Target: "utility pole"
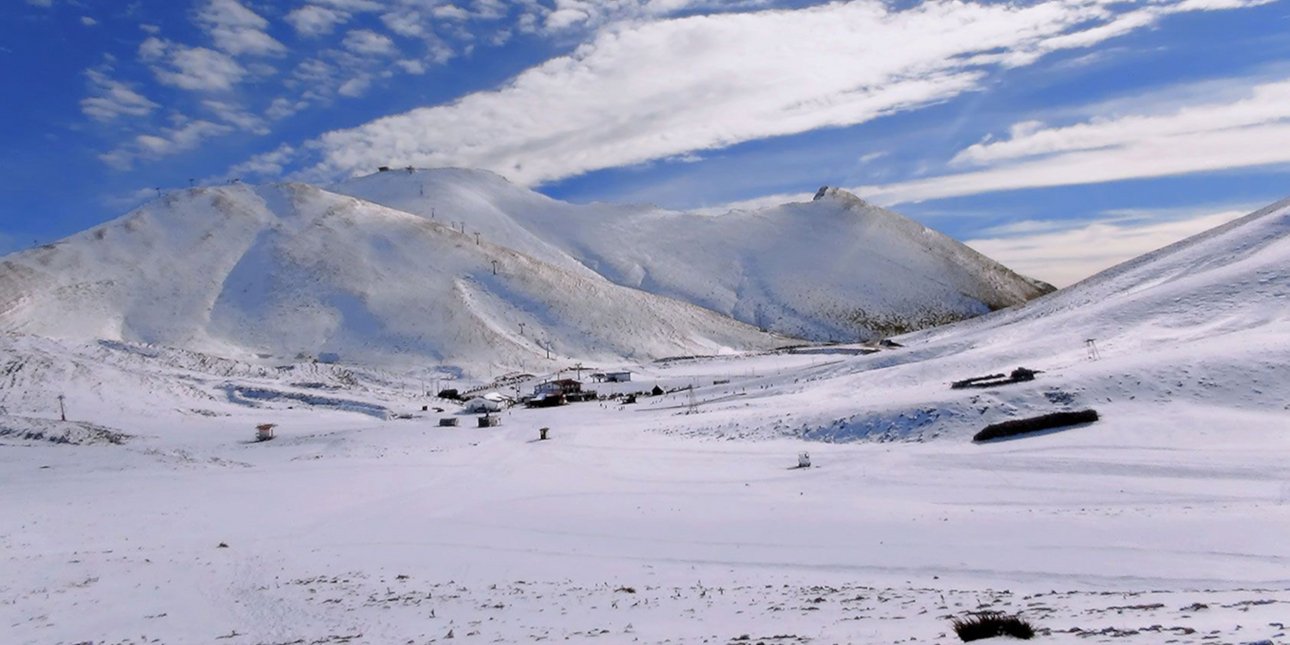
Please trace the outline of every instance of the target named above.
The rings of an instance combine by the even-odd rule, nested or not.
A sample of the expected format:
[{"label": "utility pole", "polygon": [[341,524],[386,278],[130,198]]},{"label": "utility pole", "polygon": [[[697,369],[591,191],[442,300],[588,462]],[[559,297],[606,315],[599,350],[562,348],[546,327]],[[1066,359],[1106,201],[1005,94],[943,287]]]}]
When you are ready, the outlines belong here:
[{"label": "utility pole", "polygon": [[526,323],[522,322],[518,323],[518,324],[520,331],[521,336],[523,337],[524,335],[524,328],[526,324]]},{"label": "utility pole", "polygon": [[493,260],[491,261],[492,267],[492,271],[493,275],[497,275],[498,264],[498,260]]},{"label": "utility pole", "polygon": [[60,417],[61,421],[66,421],[66,416],[65,412],[64,399],[66,398],[61,394],[57,396],[60,412]]},{"label": "utility pole", "polygon": [[1100,359],[1100,353],[1097,348],[1095,339],[1090,338],[1085,341],[1088,354],[1088,360],[1095,361]]},{"label": "utility pole", "polygon": [[[480,232],[476,232],[474,233],[477,245],[480,245]],[[463,225],[463,229],[464,231],[464,227]]]}]

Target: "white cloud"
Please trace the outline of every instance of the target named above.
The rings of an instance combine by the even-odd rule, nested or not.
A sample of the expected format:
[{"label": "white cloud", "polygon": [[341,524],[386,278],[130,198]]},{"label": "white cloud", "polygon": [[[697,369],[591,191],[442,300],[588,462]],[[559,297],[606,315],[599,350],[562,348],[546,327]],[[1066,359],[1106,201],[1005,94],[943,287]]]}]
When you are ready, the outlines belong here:
[{"label": "white cloud", "polygon": [[530,20],[527,26],[521,24],[521,30],[557,33],[578,29],[593,29],[612,23],[655,19],[670,16],[687,11],[707,13],[717,13],[743,11],[772,4],[769,0],[554,0],[550,7],[526,2]]},{"label": "white cloud", "polygon": [[188,123],[182,127],[166,130],[165,136],[149,135],[140,135],[136,137],[136,142],[140,151],[145,152],[155,157],[165,156],[192,149],[205,139],[225,134],[234,130],[231,126],[219,124],[204,120],[196,120]]},{"label": "white cloud", "polygon": [[352,78],[341,84],[337,91],[341,96],[351,97],[358,97],[365,93],[369,88],[372,81],[371,77],[365,75],[361,75]]},{"label": "white cloud", "polygon": [[285,16],[285,20],[300,34],[307,37],[315,37],[331,33],[336,27],[349,21],[353,17],[349,13],[335,9],[316,5],[305,5],[292,11]]},{"label": "white cloud", "polygon": [[408,74],[419,75],[426,73],[427,67],[423,61],[412,59],[404,59],[402,60],[396,61],[396,65]]},{"label": "white cloud", "polygon": [[203,141],[236,131],[233,126],[204,120],[187,120],[180,117],[176,126],[164,129],[158,134],[142,134],[135,136],[130,143],[99,156],[100,160],[112,167],[122,170],[129,170],[139,158],[155,159],[176,154],[194,149]]},{"label": "white cloud", "polygon": [[396,52],[393,41],[388,37],[373,31],[365,29],[359,29],[348,32],[344,39],[343,46],[348,50],[356,54],[372,56],[390,55]]},{"label": "white cloud", "polygon": [[457,20],[462,21],[470,19],[471,13],[453,4],[446,4],[435,7],[431,12],[434,17],[449,20]]},{"label": "white cloud", "polygon": [[247,71],[231,57],[221,52],[201,47],[191,47],[152,37],[143,42],[139,48],[140,59],[148,64],[158,82],[178,88],[197,91],[214,91],[230,89],[245,77]]},{"label": "white cloud", "polygon": [[986,165],[983,169],[892,184],[855,189],[868,198],[889,204],[1024,188],[1086,184],[1290,163],[1290,81],[1266,82],[1249,81],[1242,95],[1216,101],[1189,91],[1192,100],[1164,111],[1093,118],[1070,126],[1047,127],[1033,121],[1015,125],[1007,138],[978,143],[960,152],[953,161],[959,165]]},{"label": "white cloud", "polygon": [[1139,216],[1118,221],[1075,222],[1057,221],[1018,223],[998,232],[1019,234],[999,237],[968,240],[966,244],[1022,274],[1048,282],[1060,287],[1067,286],[1107,268],[1230,221],[1248,213],[1252,209],[1231,209],[1176,219],[1168,212],[1163,219]]},{"label": "white cloud", "polygon": [[382,14],[381,19],[384,25],[392,32],[405,37],[420,37],[426,34],[427,30],[423,25],[424,16],[416,11],[401,10],[389,12]]},{"label": "white cloud", "polygon": [[197,14],[197,23],[208,32],[219,49],[234,56],[280,54],[285,52],[285,47],[265,31],[269,22],[236,0],[207,0]]},{"label": "white cloud", "polygon": [[[1057,47],[1082,47],[1124,32],[1103,27],[1128,20],[1107,3],[1083,0],[1052,0],[1025,5],[937,0],[900,12],[877,0],[862,0],[791,11],[706,15],[667,20],[632,21],[608,28],[573,53],[526,71],[500,90],[469,95],[453,103],[384,118],[354,129],[331,132],[309,146],[323,158],[308,174],[327,177],[384,164],[463,165],[492,169],[522,183],[534,184],[603,168],[621,166],[758,139],[860,123],[885,114],[942,101],[979,88],[991,69],[1026,63]],[[621,2],[556,2],[556,9],[606,11],[631,5],[636,10],[672,11],[701,4]],[[1151,16],[1181,10],[1185,3],[1160,0]],[[1151,22],[1140,18],[1128,23],[1139,27]]]},{"label": "white cloud", "polygon": [[235,127],[239,130],[261,135],[267,134],[269,130],[264,119],[253,114],[241,107],[230,102],[213,100],[202,101],[202,106],[214,115],[221,121]]},{"label": "white cloud", "polygon": [[275,177],[282,174],[284,166],[297,151],[288,144],[283,144],[273,151],[257,155],[247,161],[232,167],[224,177],[217,179],[222,181],[232,178],[240,178],[248,176],[265,177]]},{"label": "white cloud", "polygon": [[309,102],[301,100],[294,100],[284,97],[278,97],[273,100],[265,111],[265,116],[272,120],[279,120],[291,116],[307,107]]},{"label": "white cloud", "polygon": [[385,8],[386,4],[373,0],[313,0],[314,4],[325,6],[351,13],[355,13],[379,11]]},{"label": "white cloud", "polygon": [[1235,101],[1181,106],[1169,114],[1128,115],[1116,118],[1102,118],[1066,127],[1048,128],[1037,122],[1027,122],[1014,126],[1009,139],[976,144],[959,153],[954,161],[959,163],[986,164],[1054,154],[1114,148],[1132,142],[1175,137],[1213,131],[1231,130],[1264,125],[1290,118],[1290,81],[1257,85],[1249,90],[1249,95]]},{"label": "white cloud", "polygon": [[98,21],[94,18],[90,16],[81,16],[80,20],[83,26],[94,26],[98,24]]},{"label": "white cloud", "polygon": [[112,79],[104,69],[90,69],[85,72],[91,84],[93,95],[82,100],[80,104],[82,112],[87,116],[99,121],[110,121],[122,116],[145,117],[159,107],[157,103],[150,100],[123,83]]}]

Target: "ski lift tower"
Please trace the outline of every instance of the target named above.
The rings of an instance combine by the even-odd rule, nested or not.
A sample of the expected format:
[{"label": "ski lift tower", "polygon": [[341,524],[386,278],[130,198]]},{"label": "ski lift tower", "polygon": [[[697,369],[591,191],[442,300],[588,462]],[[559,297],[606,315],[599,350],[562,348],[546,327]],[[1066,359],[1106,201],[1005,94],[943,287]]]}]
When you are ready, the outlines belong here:
[{"label": "ski lift tower", "polygon": [[1100,359],[1100,354],[1097,347],[1095,339],[1090,338],[1085,340],[1085,342],[1089,361],[1096,361]]}]

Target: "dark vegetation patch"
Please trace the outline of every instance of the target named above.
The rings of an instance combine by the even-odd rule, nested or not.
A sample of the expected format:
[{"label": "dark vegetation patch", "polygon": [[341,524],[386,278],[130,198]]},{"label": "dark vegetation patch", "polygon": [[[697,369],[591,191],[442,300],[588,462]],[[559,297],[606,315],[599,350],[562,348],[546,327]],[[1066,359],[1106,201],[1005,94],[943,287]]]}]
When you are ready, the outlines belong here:
[{"label": "dark vegetation patch", "polygon": [[1033,627],[1029,623],[1017,616],[1005,614],[1001,612],[979,612],[965,618],[955,618],[952,623],[955,632],[963,642],[967,642],[1002,636],[1009,636],[1020,639],[1032,639],[1035,634]]},{"label": "dark vegetation patch", "polygon": [[1034,381],[1036,375],[1042,372],[1019,366],[1008,375],[1000,374],[993,374],[975,377],[953,382],[951,385],[951,389],[987,388],[1022,382]]},{"label": "dark vegetation patch", "polygon": [[133,436],[114,429],[86,422],[49,420],[23,417],[7,417],[0,420],[0,440],[13,440],[27,442],[45,442],[54,444],[83,445],[103,444],[122,445]]}]

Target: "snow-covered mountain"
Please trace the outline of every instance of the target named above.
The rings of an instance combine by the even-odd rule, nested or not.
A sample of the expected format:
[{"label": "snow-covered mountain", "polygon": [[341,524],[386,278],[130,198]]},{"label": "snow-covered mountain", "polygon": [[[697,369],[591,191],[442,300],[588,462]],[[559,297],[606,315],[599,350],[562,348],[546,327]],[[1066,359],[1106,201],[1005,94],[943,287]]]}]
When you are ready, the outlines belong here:
[{"label": "snow-covered mountain", "polygon": [[869,205],[853,195],[837,189],[822,189],[815,201],[715,216],[665,210],[649,206],[575,205],[555,200],[512,184],[484,170],[439,169],[384,172],[344,182],[330,189],[440,221],[464,223],[465,229],[562,267],[575,260],[618,284],[684,300],[773,332],[817,340],[854,340],[893,335],[974,316],[1021,303],[1052,290],[1050,285],[1024,278],[962,244],[891,211]]},{"label": "snow-covered mountain", "polygon": [[601,361],[763,349],[786,343],[786,337],[847,340],[884,336],[969,317],[1027,300],[1047,290],[934,231],[840,191],[822,191],[817,201],[716,217],[646,207],[567,204],[518,187],[487,171],[447,170],[382,172],[325,190],[301,184],[261,187],[232,185],[175,192],[121,218],[56,243],[10,255],[0,263],[0,330],[81,342],[103,339],[171,346],[241,359],[283,360],[332,355],[345,362],[387,366],[445,366],[482,375],[504,369],[538,369],[549,355]]},{"label": "snow-covered mountain", "polygon": [[256,188],[239,185],[179,191],[123,217],[51,245],[11,255],[0,266],[0,329],[72,341],[119,340],[187,348],[222,356],[289,360],[299,355],[335,354],[341,361],[403,367],[449,365],[480,375],[507,368],[539,367],[548,355],[593,359],[650,359],[673,355],[770,348],[786,340],[693,305],[616,285],[572,262],[533,246],[525,249],[551,262],[452,229],[449,225],[301,184]]}]

